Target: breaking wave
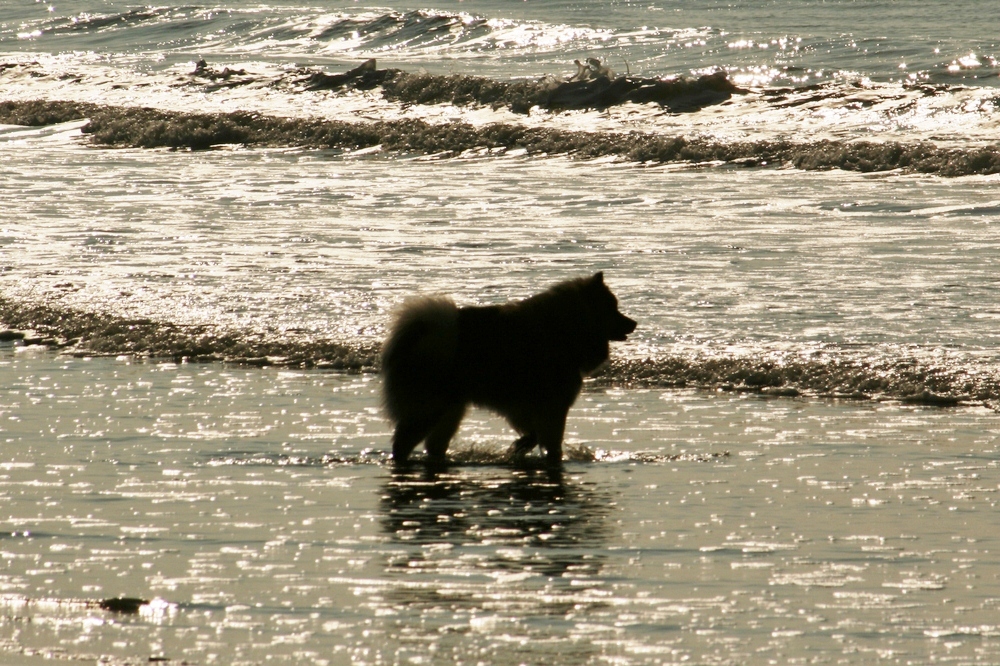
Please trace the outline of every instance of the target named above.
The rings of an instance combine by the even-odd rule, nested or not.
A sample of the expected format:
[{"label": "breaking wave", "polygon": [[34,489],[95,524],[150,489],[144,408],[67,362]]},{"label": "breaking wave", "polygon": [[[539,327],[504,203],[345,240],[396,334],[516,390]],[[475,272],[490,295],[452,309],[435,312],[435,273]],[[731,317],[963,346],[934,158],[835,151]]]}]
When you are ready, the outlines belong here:
[{"label": "breaking wave", "polygon": [[395,69],[378,70],[374,60],[368,60],[360,66],[341,74],[330,75],[319,71],[302,70],[300,79],[294,82],[312,90],[360,89],[369,90],[380,86],[386,100],[408,104],[431,104],[482,105],[508,108],[516,113],[527,113],[535,107],[551,111],[574,109],[602,109],[626,103],[656,103],[671,111],[692,111],[725,101],[740,90],[720,71],[691,78],[681,77],[662,79],[634,77],[614,77],[604,76],[574,80],[562,80],[551,77],[534,80],[501,81],[479,76],[414,74]]},{"label": "breaking wave", "polygon": [[807,170],[838,169],[863,172],[901,171],[951,177],[1000,173],[1000,145],[961,148],[940,147],[928,142],[912,143],[832,140],[806,141],[770,140],[719,142],[708,139],[632,132],[586,132],[499,123],[477,126],[463,122],[431,123],[417,119],[359,122],[283,118],[248,112],[202,114],[57,101],[7,102],[0,103],[0,123],[37,126],[90,118],[82,131],[94,144],[113,147],[160,148],[203,150],[216,146],[237,144],[248,147],[293,147],[350,151],[373,148],[446,157],[477,150],[500,154],[517,151],[532,155],[567,155],[583,158],[613,157],[637,163],[790,167]]},{"label": "breaking wave", "polygon": [[0,341],[24,345],[42,345],[79,355],[132,355],[200,362],[219,361],[264,366],[313,367],[346,371],[374,371],[377,363],[377,349],[363,344],[347,344],[304,336],[288,337],[282,334],[253,333],[229,331],[210,325],[182,325],[148,319],[126,319],[99,313],[87,313],[16,302],[0,296],[0,321],[9,328],[0,331]]},{"label": "breaking wave", "polygon": [[540,21],[505,19],[428,9],[400,11],[327,12],[305,8],[266,11],[217,7],[174,6],[141,8],[109,13],[84,13],[68,16],[54,16],[21,25],[14,37],[46,44],[64,42],[76,48],[86,45],[98,47],[111,41],[122,47],[146,50],[152,46],[182,51],[195,47],[202,53],[244,53],[265,50],[272,55],[298,56],[311,55],[358,57],[363,54],[405,56],[409,58],[434,57],[446,52],[450,58],[485,58],[500,52],[506,59],[515,54],[561,53],[568,50],[611,49],[647,42],[665,48],[691,36],[691,30],[665,30],[648,27],[621,30],[553,24]]},{"label": "breaking wave", "polygon": [[[638,388],[690,388],[706,390],[745,392],[774,397],[806,397],[855,400],[889,400],[943,407],[975,404],[992,408],[1000,399],[1000,368],[959,358],[940,358],[906,353],[874,354],[833,348],[806,356],[790,354],[674,354],[660,351],[644,357],[615,358],[592,379],[595,386]],[[180,325],[148,319],[123,319],[109,315],[20,303],[0,297],[0,343],[47,347],[76,356],[123,355],[197,362],[219,361],[259,366],[316,368],[348,372],[377,372],[379,345],[335,341],[287,331],[247,332],[228,330],[210,325]]]}]

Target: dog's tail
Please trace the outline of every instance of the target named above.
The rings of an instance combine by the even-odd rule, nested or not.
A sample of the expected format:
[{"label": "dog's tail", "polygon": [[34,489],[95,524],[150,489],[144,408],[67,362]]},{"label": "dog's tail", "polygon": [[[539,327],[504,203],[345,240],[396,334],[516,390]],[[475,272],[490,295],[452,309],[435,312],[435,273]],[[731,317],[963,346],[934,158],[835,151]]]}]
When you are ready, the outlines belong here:
[{"label": "dog's tail", "polygon": [[436,410],[440,401],[455,390],[455,354],[458,338],[458,308],[450,299],[437,297],[407,299],[397,316],[382,350],[381,361],[384,384],[384,403],[389,417],[396,423]]}]

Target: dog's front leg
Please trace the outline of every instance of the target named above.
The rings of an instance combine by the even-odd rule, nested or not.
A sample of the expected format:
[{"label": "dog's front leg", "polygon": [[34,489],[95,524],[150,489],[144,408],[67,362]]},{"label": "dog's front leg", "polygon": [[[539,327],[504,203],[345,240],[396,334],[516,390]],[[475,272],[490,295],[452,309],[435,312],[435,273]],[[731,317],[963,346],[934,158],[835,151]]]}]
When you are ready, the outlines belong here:
[{"label": "dog's front leg", "polygon": [[545,452],[549,464],[555,465],[561,463],[562,457],[562,445],[568,408],[559,414],[539,420],[537,431],[538,443]]}]

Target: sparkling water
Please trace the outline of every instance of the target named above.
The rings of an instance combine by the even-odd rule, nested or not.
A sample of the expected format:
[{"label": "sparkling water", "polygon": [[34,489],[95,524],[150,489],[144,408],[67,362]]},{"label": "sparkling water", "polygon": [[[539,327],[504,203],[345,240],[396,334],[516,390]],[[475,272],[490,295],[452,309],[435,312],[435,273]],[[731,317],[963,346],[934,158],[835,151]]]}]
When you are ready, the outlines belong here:
[{"label": "sparkling water", "polygon": [[[997,321],[997,27],[980,2],[583,2],[293,3],[141,6],[109,0],[0,6],[0,139],[0,516],[0,662],[34,664],[56,659],[114,664],[403,663],[998,663],[997,419],[1000,384]],[[564,468],[510,468],[499,455],[516,436],[498,418],[474,411],[457,435],[446,470],[395,470],[388,462],[389,427],[380,410],[377,350],[395,308],[412,293],[448,293],[461,305],[500,303],[600,269],[638,327],[570,410]],[[564,109],[487,100],[469,84],[559,86],[590,56],[636,81],[692,81],[682,100]],[[316,86],[369,60],[441,92],[427,103],[375,88]],[[221,141],[217,123],[278,123],[285,138]],[[319,124],[349,123],[340,144],[288,139]],[[698,81],[720,71],[733,90],[715,96]],[[469,146],[468,133],[536,138]],[[102,601],[136,599],[110,611]]]}]

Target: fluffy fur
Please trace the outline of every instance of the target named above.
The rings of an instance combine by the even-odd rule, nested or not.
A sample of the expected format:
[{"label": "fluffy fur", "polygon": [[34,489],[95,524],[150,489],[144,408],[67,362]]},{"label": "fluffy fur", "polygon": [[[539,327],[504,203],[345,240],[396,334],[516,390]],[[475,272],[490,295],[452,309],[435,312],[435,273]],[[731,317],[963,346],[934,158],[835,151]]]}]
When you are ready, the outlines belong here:
[{"label": "fluffy fur", "polygon": [[591,277],[566,281],[530,298],[497,306],[459,308],[448,298],[420,298],[407,301],[396,319],[382,351],[385,409],[395,428],[392,445],[394,461],[405,462],[415,447],[424,441],[429,460],[441,460],[470,403],[502,415],[521,436],[515,443],[515,455],[523,455],[539,444],[551,463],[561,461],[565,419],[581,388],[584,377],[609,359],[609,341],[623,341],[636,328],[636,322],[618,311],[617,300],[598,273]]}]

